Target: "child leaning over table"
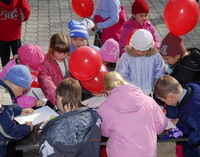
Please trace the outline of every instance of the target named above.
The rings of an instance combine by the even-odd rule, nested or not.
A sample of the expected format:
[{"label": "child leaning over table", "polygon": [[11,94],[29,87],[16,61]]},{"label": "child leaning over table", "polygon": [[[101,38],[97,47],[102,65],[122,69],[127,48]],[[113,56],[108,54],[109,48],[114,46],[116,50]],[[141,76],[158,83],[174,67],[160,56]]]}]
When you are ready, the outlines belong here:
[{"label": "child leaning over table", "polygon": [[104,91],[108,96],[106,101],[101,104],[98,113],[102,117],[102,121],[101,128],[103,136],[110,137],[106,145],[106,149],[108,157],[157,157],[157,135],[164,131],[167,125],[167,120],[163,112],[156,102],[151,97],[147,96],[142,92],[140,88],[127,82],[119,73],[115,72],[108,72],[104,78]]},{"label": "child leaning over table", "polygon": [[[166,36],[162,41],[160,48],[160,53],[167,64],[168,64],[167,73],[168,74],[176,79],[181,85],[184,88],[186,84],[190,83],[191,82],[200,81],[200,50],[197,48],[190,48],[186,49],[183,41],[182,38],[169,32]],[[182,153],[181,142],[177,142],[176,149],[177,157],[183,157]],[[166,105],[166,109],[167,113],[167,117],[172,118],[173,118],[173,111],[172,113],[174,107]]]},{"label": "child leaning over table", "polygon": [[[0,73],[0,78],[4,79],[6,75],[11,68],[12,67],[16,65],[24,65],[28,67],[31,72],[32,77],[32,81],[31,88],[33,84],[34,86],[34,82],[38,87],[39,85],[37,81],[37,77],[34,75],[36,74],[43,69],[43,67],[42,65],[44,61],[45,55],[44,51],[37,45],[35,44],[25,44],[18,49],[18,56],[7,63]],[[39,100],[34,97],[25,95],[28,93],[24,93],[24,94],[18,97],[17,96],[18,105],[23,108],[35,107],[39,107],[43,105],[43,100]]]},{"label": "child leaning over table", "polygon": [[32,123],[30,122],[25,122],[27,123],[21,125],[17,124],[13,121],[13,117],[16,116],[21,115],[19,114],[25,115],[33,113],[33,111],[31,108],[23,109],[18,106],[16,97],[22,95],[25,90],[29,89],[32,81],[31,76],[29,69],[25,66],[21,65],[16,65],[10,69],[5,78],[5,80],[0,80],[0,102],[1,100],[0,107],[0,155],[1,157],[5,157],[8,153],[10,154],[11,152],[7,152],[7,145],[8,141],[11,141],[20,139],[27,135],[32,131],[33,127]]},{"label": "child leaning over table", "polygon": [[43,92],[45,96],[51,103],[51,104],[56,105],[56,93],[55,93],[57,85],[65,78],[66,78],[70,75],[68,66],[68,62],[70,53],[70,42],[68,38],[65,34],[59,33],[53,34],[50,40],[49,48],[48,52],[45,56],[45,58],[43,66],[43,70],[39,72],[38,81]]},{"label": "child leaning over table", "polygon": [[188,136],[188,140],[187,143],[182,144],[183,154],[184,157],[199,157],[200,155],[200,122],[199,124],[200,118],[200,84],[192,83],[186,84],[184,89],[182,87],[178,81],[174,78],[168,75],[167,75],[160,77],[156,82],[154,88],[154,93],[157,98],[169,105],[175,107],[174,113],[177,116],[171,121]]},{"label": "child leaning over table", "polygon": [[100,130],[100,124],[101,122],[100,117],[94,109],[85,107],[82,107],[81,100],[81,96],[82,92],[80,83],[76,80],[71,78],[67,78],[58,84],[56,91],[57,101],[57,105],[59,109],[63,112],[63,115],[59,116],[54,119],[49,121],[43,130],[43,135],[42,139],[40,143],[40,155],[44,157],[49,156],[55,156],[59,157],[64,156],[69,157],[67,156],[74,157],[99,157],[100,153],[100,143],[101,139]]}]

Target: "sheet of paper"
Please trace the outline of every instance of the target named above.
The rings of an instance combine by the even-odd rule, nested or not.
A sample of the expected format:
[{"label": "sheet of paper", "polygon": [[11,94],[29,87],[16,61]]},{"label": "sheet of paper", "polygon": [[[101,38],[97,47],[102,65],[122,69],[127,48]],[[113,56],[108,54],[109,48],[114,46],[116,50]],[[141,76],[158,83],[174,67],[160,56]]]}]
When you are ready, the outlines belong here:
[{"label": "sheet of paper", "polygon": [[[165,130],[167,130],[171,128],[177,128],[171,121],[171,119],[167,118],[168,120],[168,125]],[[160,106],[162,110],[163,110],[163,106]]]},{"label": "sheet of paper", "polygon": [[167,130],[171,128],[178,128],[170,121],[172,120],[168,118],[168,125],[165,130]]},{"label": "sheet of paper", "polygon": [[41,89],[42,88],[31,88],[31,90],[25,95],[30,96],[32,96],[36,98],[37,99],[43,100],[44,102],[43,106],[45,106],[45,105],[47,101],[47,100]]},{"label": "sheet of paper", "polygon": [[32,125],[36,125],[40,123],[50,119],[51,116],[56,116],[57,118],[58,114],[48,106],[43,106],[45,107],[42,107],[33,111],[35,112],[31,115],[23,116],[18,116],[13,118],[20,124],[25,124],[26,121],[30,121],[34,124]]},{"label": "sheet of paper", "polygon": [[98,108],[100,104],[104,102],[106,99],[107,98],[103,96],[101,97],[95,97],[97,96],[93,97],[89,99],[82,101],[82,104],[89,107],[94,108]]}]

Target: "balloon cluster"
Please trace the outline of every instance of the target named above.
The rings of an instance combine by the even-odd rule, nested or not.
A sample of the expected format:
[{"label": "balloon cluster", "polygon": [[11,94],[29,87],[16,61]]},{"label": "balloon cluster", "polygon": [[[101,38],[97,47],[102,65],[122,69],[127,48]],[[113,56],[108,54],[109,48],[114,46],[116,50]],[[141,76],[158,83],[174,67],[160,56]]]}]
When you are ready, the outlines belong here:
[{"label": "balloon cluster", "polygon": [[102,60],[100,54],[93,48],[88,46],[84,46],[76,49],[71,55],[69,61],[69,68],[72,75],[78,80],[80,80],[80,82],[83,86],[86,89],[91,92],[96,94],[104,92],[103,91],[103,78],[107,71],[107,68],[102,64]]},{"label": "balloon cluster", "polygon": [[164,12],[164,20],[166,25],[172,34],[174,34],[178,36],[186,34],[192,30],[194,28],[198,21],[199,17],[199,7],[197,2],[195,1],[197,0],[181,0],[183,1],[177,0],[169,0],[169,1],[166,6]]}]

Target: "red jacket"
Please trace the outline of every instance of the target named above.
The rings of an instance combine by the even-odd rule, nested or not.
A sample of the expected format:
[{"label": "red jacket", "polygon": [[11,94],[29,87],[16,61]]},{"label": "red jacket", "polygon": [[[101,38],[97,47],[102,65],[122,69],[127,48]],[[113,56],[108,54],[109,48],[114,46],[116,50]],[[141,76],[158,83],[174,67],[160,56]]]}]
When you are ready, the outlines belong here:
[{"label": "red jacket", "polygon": [[43,64],[44,68],[44,70],[40,72],[39,71],[38,81],[43,92],[45,96],[52,104],[56,105],[56,88],[57,86],[64,78],[60,69],[60,68],[55,59],[54,59],[49,55],[47,53],[45,60]]},{"label": "red jacket", "polygon": [[21,33],[22,27],[21,29],[22,23],[23,21],[27,21],[30,15],[30,6],[27,0],[12,0],[10,4],[8,4],[8,5],[0,1],[0,41],[11,41],[16,40],[21,38]]}]

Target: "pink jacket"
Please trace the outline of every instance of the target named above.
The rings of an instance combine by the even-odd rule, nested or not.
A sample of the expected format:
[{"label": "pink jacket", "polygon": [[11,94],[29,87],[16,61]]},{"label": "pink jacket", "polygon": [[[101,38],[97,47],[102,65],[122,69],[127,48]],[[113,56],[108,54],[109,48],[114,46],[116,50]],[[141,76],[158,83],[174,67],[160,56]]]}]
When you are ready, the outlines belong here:
[{"label": "pink jacket", "polygon": [[[17,103],[20,107],[25,108],[33,107],[35,102],[36,98],[35,98],[31,96],[21,95],[23,96],[21,96],[17,98]],[[16,60],[16,58],[8,62],[1,72],[0,75],[0,79],[1,77],[4,81],[6,75],[10,69],[12,67],[16,65],[17,65]]]},{"label": "pink jacket", "polygon": [[101,104],[98,112],[102,119],[101,127],[103,136],[109,137],[106,148],[107,153],[108,157],[157,157],[157,134],[160,134],[166,128],[167,124],[167,120],[163,112],[156,102],[152,98],[148,96],[144,95],[140,89],[134,85],[129,84],[117,87],[112,90],[106,101]]},{"label": "pink jacket", "polygon": [[159,50],[160,45],[157,39],[154,27],[153,26],[149,20],[148,20],[142,25],[140,24],[131,17],[129,20],[130,21],[125,22],[123,26],[123,30],[121,34],[119,42],[120,50],[120,54],[124,53],[124,48],[126,44],[128,34],[133,30],[136,29],[145,29],[151,32],[153,36],[156,48],[158,48]]},{"label": "pink jacket", "polygon": [[45,58],[45,60],[43,64],[44,68],[44,70],[40,72],[39,71],[38,81],[43,92],[46,98],[54,105],[56,105],[56,93],[55,93],[57,85],[61,82],[64,78],[60,69],[60,68],[55,59],[54,59],[49,55],[47,54]]}]

